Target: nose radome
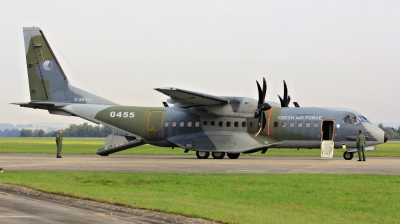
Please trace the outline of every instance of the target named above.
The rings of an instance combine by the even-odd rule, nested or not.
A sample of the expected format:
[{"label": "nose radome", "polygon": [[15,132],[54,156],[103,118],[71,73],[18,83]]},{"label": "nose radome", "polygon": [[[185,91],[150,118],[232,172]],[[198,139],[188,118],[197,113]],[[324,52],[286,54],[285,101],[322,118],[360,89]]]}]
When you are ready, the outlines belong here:
[{"label": "nose radome", "polygon": [[388,136],[385,132],[384,134],[384,143],[387,142],[388,138]]}]

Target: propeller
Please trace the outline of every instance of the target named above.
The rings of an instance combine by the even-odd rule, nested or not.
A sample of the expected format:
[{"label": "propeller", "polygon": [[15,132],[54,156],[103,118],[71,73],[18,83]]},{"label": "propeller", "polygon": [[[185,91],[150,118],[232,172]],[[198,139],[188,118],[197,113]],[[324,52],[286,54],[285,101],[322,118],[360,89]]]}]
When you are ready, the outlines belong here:
[{"label": "propeller", "polygon": [[278,95],[279,98],[281,103],[281,107],[288,107],[291,99],[289,95],[288,97],[288,92],[286,83],[287,82],[283,81],[284,85],[284,94],[283,99]]},{"label": "propeller", "polygon": [[266,123],[266,119],[264,111],[266,111],[270,109],[272,107],[267,103],[265,103],[265,99],[267,88],[265,78],[263,78],[263,86],[262,90],[260,84],[256,80],[259,95],[258,102],[258,106],[255,115],[255,117],[258,117],[258,121],[257,132],[255,133],[255,137],[257,137],[261,131],[263,131],[265,127]]}]

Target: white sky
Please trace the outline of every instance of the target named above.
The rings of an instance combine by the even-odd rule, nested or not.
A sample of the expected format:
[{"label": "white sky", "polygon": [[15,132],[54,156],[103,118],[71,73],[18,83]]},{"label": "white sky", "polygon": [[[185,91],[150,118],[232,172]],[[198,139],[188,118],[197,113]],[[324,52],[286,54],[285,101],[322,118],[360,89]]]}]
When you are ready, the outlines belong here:
[{"label": "white sky", "polygon": [[23,123],[46,122],[83,123],[83,119],[51,115],[47,111],[22,108],[9,103],[14,102],[26,102],[30,101],[23,41],[22,27],[34,25],[41,28],[52,44],[57,56],[71,83],[79,88],[90,90],[82,78],[101,96],[124,105],[149,106],[161,106],[167,97],[152,88],[169,86],[221,96],[235,96],[258,97],[255,81],[265,77],[268,84],[267,100],[279,102],[277,94],[283,95],[282,80],[286,80],[292,100],[305,107],[342,107],[356,109],[375,123],[400,123],[398,98],[400,91],[400,1],[251,1],[171,1],[97,1],[25,1],[1,0],[0,5],[0,26],[1,30],[0,53],[0,89],[0,123]]}]

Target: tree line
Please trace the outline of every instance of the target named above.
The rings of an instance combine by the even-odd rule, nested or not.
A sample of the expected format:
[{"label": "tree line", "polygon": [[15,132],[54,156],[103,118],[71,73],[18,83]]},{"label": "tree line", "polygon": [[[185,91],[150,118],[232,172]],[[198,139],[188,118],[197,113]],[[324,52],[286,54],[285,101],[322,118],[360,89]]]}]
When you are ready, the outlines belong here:
[{"label": "tree line", "polygon": [[[63,130],[63,137],[89,137],[87,138],[94,137],[107,137],[108,135],[113,133],[113,128],[106,126],[95,126],[89,125],[86,121],[85,123],[77,125],[78,124],[70,124],[68,128],[64,129]],[[19,137],[54,137],[57,135],[58,131],[53,131],[46,133],[42,130],[21,129]],[[114,134],[122,134],[122,132],[118,131],[114,131]]]},{"label": "tree line", "polygon": [[381,124],[379,124],[379,126],[389,137],[389,139],[398,140],[400,139],[400,125],[397,129],[392,127],[385,127]]}]

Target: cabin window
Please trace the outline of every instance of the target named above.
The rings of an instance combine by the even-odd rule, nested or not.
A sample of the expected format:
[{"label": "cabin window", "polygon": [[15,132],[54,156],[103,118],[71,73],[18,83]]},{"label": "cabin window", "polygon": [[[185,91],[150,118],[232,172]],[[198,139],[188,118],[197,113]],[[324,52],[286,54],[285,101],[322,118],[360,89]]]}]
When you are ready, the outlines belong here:
[{"label": "cabin window", "polygon": [[200,126],[200,122],[198,121],[195,122],[195,127],[199,127]]},{"label": "cabin window", "polygon": [[247,127],[247,123],[246,122],[242,122],[242,127]]},{"label": "cabin window", "polygon": [[292,128],[294,127],[294,122],[292,122],[288,125]]},{"label": "cabin window", "polygon": [[184,122],[182,120],[180,123],[180,127],[184,127]]},{"label": "cabin window", "polygon": [[190,120],[187,124],[188,127],[191,127],[192,126],[192,122]]},{"label": "cabin window", "polygon": [[278,127],[278,122],[274,122],[274,127]]},{"label": "cabin window", "polygon": [[282,127],[285,128],[286,126],[286,122],[282,122]]},{"label": "cabin window", "polygon": [[234,122],[234,127],[238,127],[239,126],[239,122]]},{"label": "cabin window", "polygon": [[351,115],[347,115],[344,119],[343,117],[342,124],[359,124],[360,122],[357,116]]},{"label": "cabin window", "polygon": [[367,119],[367,118],[361,115],[358,115],[359,120],[362,122],[372,123]]},{"label": "cabin window", "polygon": [[172,122],[172,127],[176,127],[177,122]]},{"label": "cabin window", "polygon": [[215,127],[215,121],[211,121],[211,126],[214,127]]},{"label": "cabin window", "polygon": [[221,121],[218,123],[219,127],[223,127],[223,122]]},{"label": "cabin window", "polygon": [[167,120],[164,124],[165,127],[168,127],[169,126],[169,122]]},{"label": "cabin window", "polygon": [[301,122],[300,123],[299,121],[298,126],[300,129],[303,125],[303,123]]},{"label": "cabin window", "polygon": [[231,126],[231,122],[228,121],[226,124],[227,127],[230,127]]},{"label": "cabin window", "polygon": [[250,122],[250,127],[254,127],[254,122]]},{"label": "cabin window", "polygon": [[305,125],[306,128],[310,128],[311,127],[311,123],[310,122],[306,122]]},{"label": "cabin window", "polygon": [[313,124],[314,128],[318,128],[319,124],[319,123],[316,122]]},{"label": "cabin window", "polygon": [[207,121],[203,121],[203,127],[207,127]]}]

